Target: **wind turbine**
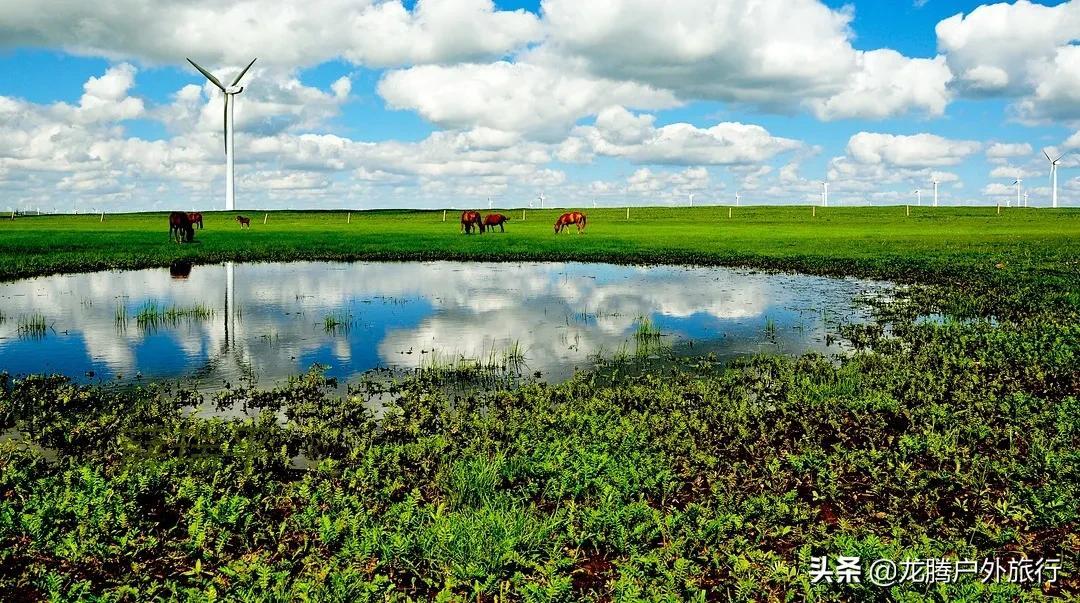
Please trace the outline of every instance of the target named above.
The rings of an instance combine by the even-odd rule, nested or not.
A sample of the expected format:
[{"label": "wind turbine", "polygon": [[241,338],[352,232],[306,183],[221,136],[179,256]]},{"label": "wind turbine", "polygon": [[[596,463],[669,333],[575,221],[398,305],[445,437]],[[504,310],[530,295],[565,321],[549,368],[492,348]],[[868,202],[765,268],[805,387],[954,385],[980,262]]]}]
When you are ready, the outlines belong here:
[{"label": "wind turbine", "polygon": [[933,196],[933,206],[938,208],[938,188],[939,182],[935,177],[932,181],[934,187]]},{"label": "wind turbine", "polygon": [[829,183],[826,181],[822,181],[821,183],[823,187],[822,196],[822,206],[827,208],[828,204],[828,187]]},{"label": "wind turbine", "polygon": [[226,194],[225,207],[226,211],[232,211],[235,207],[234,182],[234,146],[233,142],[234,134],[234,109],[235,101],[234,96],[241,93],[244,88],[237,85],[254,63],[256,59],[252,60],[236,77],[229,86],[225,86],[216,77],[188,58],[189,62],[212,83],[224,93],[224,141],[226,161]]},{"label": "wind turbine", "polygon": [[1028,198],[1029,194],[1025,191],[1023,196],[1024,200],[1023,208],[1027,208],[1028,206]]},{"label": "wind turbine", "polygon": [[689,206],[692,207],[693,207],[694,192],[690,192],[688,195],[689,201]]},{"label": "wind turbine", "polygon": [[1022,179],[1020,174],[1018,173],[1017,177],[1013,184],[1016,185],[1017,207],[1020,208],[1021,206],[1021,193]]},{"label": "wind turbine", "polygon": [[920,189],[916,189],[913,191],[916,195],[917,199],[917,206],[921,206],[921,191]]},{"label": "wind turbine", "polygon": [[1057,178],[1058,164],[1065,154],[1059,155],[1056,159],[1052,159],[1044,148],[1044,155],[1050,163],[1050,174],[1052,193],[1052,207],[1057,209],[1058,205]]},{"label": "wind turbine", "polygon": [[540,208],[544,210],[544,207],[545,197],[543,192],[542,191],[539,195]]},{"label": "wind turbine", "polygon": [[492,202],[490,197],[488,197],[487,200],[487,206],[489,210],[492,209]]},{"label": "wind turbine", "polygon": [[736,201],[736,205],[737,207],[740,206],[740,193],[737,191],[736,190],[735,197]]}]

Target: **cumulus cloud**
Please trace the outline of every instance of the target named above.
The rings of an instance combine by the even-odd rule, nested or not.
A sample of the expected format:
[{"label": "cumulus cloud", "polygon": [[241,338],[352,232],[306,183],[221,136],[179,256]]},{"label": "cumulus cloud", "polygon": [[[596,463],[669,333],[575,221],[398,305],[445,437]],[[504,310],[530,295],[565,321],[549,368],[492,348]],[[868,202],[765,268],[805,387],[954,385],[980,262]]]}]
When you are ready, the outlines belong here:
[{"label": "cumulus cloud", "polygon": [[1015,157],[1028,156],[1032,154],[1033,150],[1031,145],[1027,143],[1004,143],[996,142],[989,145],[986,149],[986,156],[991,159],[1005,159]]},{"label": "cumulus cloud", "polygon": [[859,132],[849,139],[847,150],[848,155],[857,162],[865,164],[881,164],[889,166],[912,168],[935,167],[956,165],[980,149],[981,145],[978,141],[953,140],[930,134],[923,133],[908,136],[866,132]]},{"label": "cumulus cloud", "polygon": [[442,127],[461,128],[483,127],[512,132],[522,132],[549,139],[562,136],[580,118],[612,105],[623,105],[646,109],[670,107],[679,104],[671,93],[640,84],[599,79],[555,67],[519,62],[499,62],[487,64],[466,64],[451,66],[420,66],[387,73],[378,85],[378,92],[392,108],[415,110],[426,119]]},{"label": "cumulus cloud", "polygon": [[540,37],[542,30],[538,17],[524,10],[500,11],[491,0],[420,0],[411,11],[399,0],[311,0],[301,3],[282,3],[269,0],[234,0],[178,2],[167,0],[118,0],[102,3],[69,0],[41,0],[30,3],[9,3],[0,14],[0,45],[62,48],[73,53],[175,65],[193,53],[210,63],[227,63],[259,55],[265,63],[293,69],[340,57],[367,66],[389,66],[420,63],[446,63],[501,56]]},{"label": "cumulus cloud", "polygon": [[635,163],[690,165],[714,165],[757,162],[768,160],[781,153],[799,148],[803,145],[798,141],[773,136],[761,126],[738,123],[721,123],[708,128],[701,128],[685,123],[677,123],[658,127],[654,126],[655,117],[648,115],[634,115],[623,107],[615,106],[601,111],[594,125],[575,129],[574,136],[584,141],[594,154],[625,158]]},{"label": "cumulus cloud", "polygon": [[841,91],[829,97],[809,101],[811,108],[820,119],[857,118],[868,118],[879,119],[906,113],[912,110],[919,110],[930,116],[939,116],[943,114],[951,98],[947,86],[952,79],[952,74],[941,55],[933,59],[910,59],[892,50],[883,49],[858,54],[858,68],[849,78]]},{"label": "cumulus cloud", "polygon": [[577,0],[543,0],[544,17],[549,29],[548,50],[579,64],[601,77],[633,81],[673,91],[683,99],[709,99],[747,104],[768,109],[791,110],[806,104],[822,119],[887,117],[915,110],[939,116],[950,98],[946,87],[952,76],[942,58],[913,60],[889,49],[862,52],[852,48],[850,24],[853,14],[849,8],[834,10],[815,0],[698,0],[661,4],[644,0],[616,0],[608,2],[581,2]]},{"label": "cumulus cloud", "polygon": [[968,14],[957,14],[940,22],[936,27],[938,46],[957,78],[956,85],[963,93],[974,96],[1001,95],[1022,98],[1016,108],[1022,118],[1031,120],[1080,118],[1076,102],[1080,95],[1075,66],[1079,57],[1074,43],[1080,35],[1080,3],[1072,1],[1050,6],[1019,0],[1013,4],[999,3],[979,6]]}]

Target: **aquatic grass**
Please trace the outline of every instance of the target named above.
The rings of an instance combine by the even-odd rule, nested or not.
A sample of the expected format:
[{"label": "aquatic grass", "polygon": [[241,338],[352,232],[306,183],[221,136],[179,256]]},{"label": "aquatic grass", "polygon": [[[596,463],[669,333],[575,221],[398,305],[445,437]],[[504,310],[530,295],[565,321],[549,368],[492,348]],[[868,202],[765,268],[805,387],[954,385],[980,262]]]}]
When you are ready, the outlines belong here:
[{"label": "aquatic grass", "polygon": [[136,325],[145,328],[155,328],[163,326],[174,326],[183,321],[211,320],[215,313],[213,309],[202,304],[197,304],[189,307],[169,306],[159,305],[157,301],[152,300],[144,303],[135,313]]},{"label": "aquatic grass", "polygon": [[636,327],[633,336],[638,343],[649,343],[660,339],[663,335],[659,328],[654,326],[650,318],[646,316],[641,316],[636,321]]},{"label": "aquatic grass", "polygon": [[45,337],[48,327],[47,319],[41,313],[35,313],[28,315],[20,315],[18,322],[18,333],[23,336],[35,338]]},{"label": "aquatic grass", "polygon": [[339,334],[347,334],[351,329],[353,322],[352,315],[344,312],[337,312],[324,316],[323,325],[325,333],[336,335]]},{"label": "aquatic grass", "polygon": [[766,337],[770,339],[776,338],[777,330],[777,325],[775,321],[772,317],[766,317],[764,323],[763,332]]},{"label": "aquatic grass", "polygon": [[516,340],[501,348],[493,345],[479,356],[471,356],[459,353],[444,352],[436,349],[424,354],[416,371],[418,377],[428,382],[466,384],[470,383],[493,384],[508,384],[521,375],[526,367],[526,353],[520,342]]}]

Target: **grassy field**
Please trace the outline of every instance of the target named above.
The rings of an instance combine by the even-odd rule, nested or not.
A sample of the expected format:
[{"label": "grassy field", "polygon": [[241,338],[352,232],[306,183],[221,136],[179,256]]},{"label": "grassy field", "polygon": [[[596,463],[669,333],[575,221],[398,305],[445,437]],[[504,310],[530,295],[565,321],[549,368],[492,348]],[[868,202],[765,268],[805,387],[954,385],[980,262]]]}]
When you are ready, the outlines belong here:
[{"label": "grassy field", "polygon": [[[857,352],[834,358],[758,356],[723,365],[700,358],[658,367],[616,362],[562,383],[462,391],[424,374],[392,385],[357,384],[343,397],[316,370],[272,391],[238,389],[217,394],[215,404],[256,410],[254,419],[208,419],[189,413],[199,394],[163,385],[121,390],[75,385],[63,376],[0,377],[0,435],[0,474],[0,600],[655,601],[1006,601],[1077,600],[1080,584],[1080,212],[976,209],[858,208],[738,208],[646,209],[590,211],[588,234],[553,236],[554,211],[531,212],[505,234],[459,235],[455,214],[425,212],[319,213],[254,214],[251,231],[241,231],[223,215],[211,214],[193,246],[167,243],[164,215],[21,218],[0,223],[0,274],[5,278],[58,271],[166,265],[172,260],[407,259],[555,259],[742,264],[822,273],[872,275],[920,283],[878,308],[878,322],[844,329]],[[810,584],[810,558],[825,555],[894,560],[1061,558],[1057,582],[1014,584],[968,576],[949,584]],[[390,400],[382,417],[372,415],[368,399]]]},{"label": "grassy field", "polygon": [[352,212],[350,224],[346,212],[250,212],[251,230],[240,230],[232,214],[205,213],[206,230],[198,231],[195,245],[169,244],[166,214],[109,214],[102,223],[96,215],[24,217],[0,221],[0,279],[67,271],[163,266],[180,257],[206,263],[228,260],[261,261],[300,259],[451,259],[498,260],[539,259],[628,262],[700,262],[782,267],[815,272],[853,273],[904,279],[935,274],[963,274],[992,270],[996,264],[1051,271],[1076,268],[1075,261],[1080,255],[1080,210],[1005,210],[998,216],[993,208],[912,208],[908,218],[903,207],[857,208],[818,208],[816,218],[808,207],[736,208],[706,207],[698,208],[632,208],[629,221],[623,209],[590,209],[587,235],[554,235],[552,225],[561,210],[527,211],[523,222],[520,210],[502,210],[513,218],[505,233],[466,236],[459,233],[458,212],[448,211],[444,223],[441,212],[397,211]]}]

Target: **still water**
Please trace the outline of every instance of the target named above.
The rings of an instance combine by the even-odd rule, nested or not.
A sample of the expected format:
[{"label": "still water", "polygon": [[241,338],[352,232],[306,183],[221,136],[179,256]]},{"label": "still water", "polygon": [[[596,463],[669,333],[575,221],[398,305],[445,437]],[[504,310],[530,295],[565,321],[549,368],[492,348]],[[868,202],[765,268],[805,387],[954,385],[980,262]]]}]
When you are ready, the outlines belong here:
[{"label": "still water", "polygon": [[[195,379],[200,387],[213,389],[245,379],[263,385],[278,383],[318,363],[327,366],[329,375],[349,381],[374,368],[414,369],[435,358],[488,358],[512,347],[523,352],[527,371],[548,380],[566,379],[577,368],[592,366],[594,358],[632,349],[643,318],[675,353],[731,357],[759,352],[842,352],[846,347],[837,338],[838,324],[867,320],[867,310],[856,301],[862,296],[885,294],[887,283],[718,268],[557,263],[491,264],[443,262],[381,263],[303,263],[232,264],[50,276],[0,284],[0,370],[16,374],[60,372],[84,381]],[[44,319],[45,329],[31,327],[35,319]]]}]

